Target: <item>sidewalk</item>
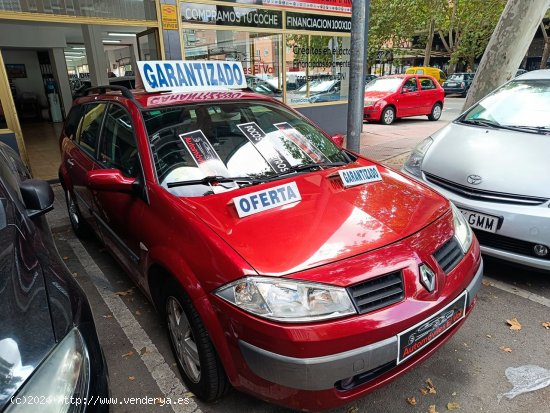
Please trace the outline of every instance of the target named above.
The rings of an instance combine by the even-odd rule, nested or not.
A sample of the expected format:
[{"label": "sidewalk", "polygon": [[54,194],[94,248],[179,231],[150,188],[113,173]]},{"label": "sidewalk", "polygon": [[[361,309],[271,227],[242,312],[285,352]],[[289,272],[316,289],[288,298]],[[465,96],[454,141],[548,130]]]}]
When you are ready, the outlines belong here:
[{"label": "sidewalk", "polygon": [[369,123],[364,124],[361,136],[360,153],[369,158],[375,160],[395,169],[400,169],[410,153],[418,143],[447,124],[447,122],[442,120],[435,122],[429,121],[424,117],[397,120],[393,125],[385,125]]},{"label": "sidewalk", "polygon": [[410,153],[418,143],[446,125],[453,120],[461,113],[464,100],[463,98],[449,97],[446,98],[441,118],[437,121],[429,121],[426,116],[422,116],[398,119],[391,125],[385,125],[374,123],[364,123],[361,138],[360,153],[365,156],[395,169],[400,169]]}]

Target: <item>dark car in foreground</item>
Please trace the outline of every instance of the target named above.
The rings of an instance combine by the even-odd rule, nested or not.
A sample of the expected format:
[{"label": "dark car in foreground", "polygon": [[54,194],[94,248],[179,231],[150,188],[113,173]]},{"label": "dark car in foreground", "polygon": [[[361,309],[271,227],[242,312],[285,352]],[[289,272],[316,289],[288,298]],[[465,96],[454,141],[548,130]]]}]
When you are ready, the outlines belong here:
[{"label": "dark car in foreground", "polygon": [[[100,347],[90,307],[85,296],[60,258],[44,216],[53,206],[53,192],[47,182],[32,179],[15,152],[0,142],[0,313],[2,317],[0,324],[0,412],[11,413],[34,411],[41,412],[107,412],[109,407],[100,399],[108,396],[107,369]],[[94,399],[95,405],[84,405]]]},{"label": "dark car in foreground", "polygon": [[474,73],[453,73],[446,79],[442,85],[446,95],[453,94],[459,94],[463,97],[465,97],[470,87],[475,75]]}]

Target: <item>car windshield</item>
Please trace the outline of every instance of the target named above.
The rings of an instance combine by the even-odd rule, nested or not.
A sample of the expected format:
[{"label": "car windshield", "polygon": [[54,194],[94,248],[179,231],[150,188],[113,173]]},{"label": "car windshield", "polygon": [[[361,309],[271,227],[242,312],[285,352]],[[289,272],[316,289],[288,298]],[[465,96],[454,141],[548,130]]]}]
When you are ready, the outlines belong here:
[{"label": "car windshield", "polygon": [[[338,80],[318,80],[310,83],[309,88],[310,92],[324,92],[329,90],[334,86],[337,81]],[[306,92],[307,90],[307,84],[301,87],[298,91],[299,92]]]},{"label": "car windshield", "polygon": [[494,127],[510,127],[532,132],[548,133],[550,126],[550,79],[542,80],[516,80],[508,83],[481,101],[465,114],[459,121],[467,123],[478,123],[485,122]]},{"label": "car windshield", "polygon": [[379,78],[375,79],[366,85],[365,91],[380,91],[385,92],[396,91],[399,87],[403,81],[403,78],[395,77],[397,78]]},{"label": "car windshield", "polygon": [[266,102],[238,101],[165,107],[143,111],[158,182],[177,196],[202,196],[238,188],[242,184],[252,184],[285,177],[289,174],[348,163],[351,157],[339,148],[316,127],[281,106]]},{"label": "car windshield", "polygon": [[447,80],[450,81],[454,81],[459,82],[463,81],[465,77],[464,74],[453,74],[449,76]]}]

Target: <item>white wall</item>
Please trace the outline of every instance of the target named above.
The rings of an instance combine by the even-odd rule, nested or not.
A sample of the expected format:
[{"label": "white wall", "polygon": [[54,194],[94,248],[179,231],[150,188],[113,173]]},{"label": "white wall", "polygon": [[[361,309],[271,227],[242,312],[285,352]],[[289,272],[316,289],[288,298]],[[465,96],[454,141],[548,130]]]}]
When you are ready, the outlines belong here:
[{"label": "white wall", "polygon": [[48,27],[36,25],[15,24],[7,23],[1,20],[0,27],[0,47],[10,47],[19,48],[26,47],[41,48],[62,47],[66,46],[65,32],[63,28],[55,27]]},{"label": "white wall", "polygon": [[25,92],[33,93],[37,95],[41,106],[47,106],[47,99],[45,93],[43,82],[36,51],[10,50],[4,49],[2,52],[5,64],[24,64],[26,68],[27,78],[13,79],[13,83],[16,88],[18,96]]}]

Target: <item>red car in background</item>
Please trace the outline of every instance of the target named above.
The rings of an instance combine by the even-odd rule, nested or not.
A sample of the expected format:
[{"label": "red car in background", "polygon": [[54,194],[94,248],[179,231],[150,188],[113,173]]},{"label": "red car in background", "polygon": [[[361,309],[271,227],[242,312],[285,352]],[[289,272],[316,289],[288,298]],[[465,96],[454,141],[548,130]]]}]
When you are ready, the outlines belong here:
[{"label": "red car in background", "polygon": [[445,94],[444,90],[432,76],[426,75],[408,75],[404,74],[380,77],[368,83],[365,88],[364,121],[378,121],[389,126],[397,118],[423,115],[427,115],[429,120],[436,121],[441,117]]},{"label": "red car in background", "polygon": [[230,386],[268,401],[299,409],[322,410],[346,403],[388,383],[431,355],[455,333],[472,310],[481,281],[483,267],[478,244],[463,216],[445,198],[418,182],[338,146],[325,133],[301,115],[271,97],[237,91],[178,93],[110,92],[104,86],[76,100],[62,132],[60,180],[65,191],[70,221],[78,236],[93,230],[161,313],[184,382],[202,400],[211,401],[222,397]]}]

